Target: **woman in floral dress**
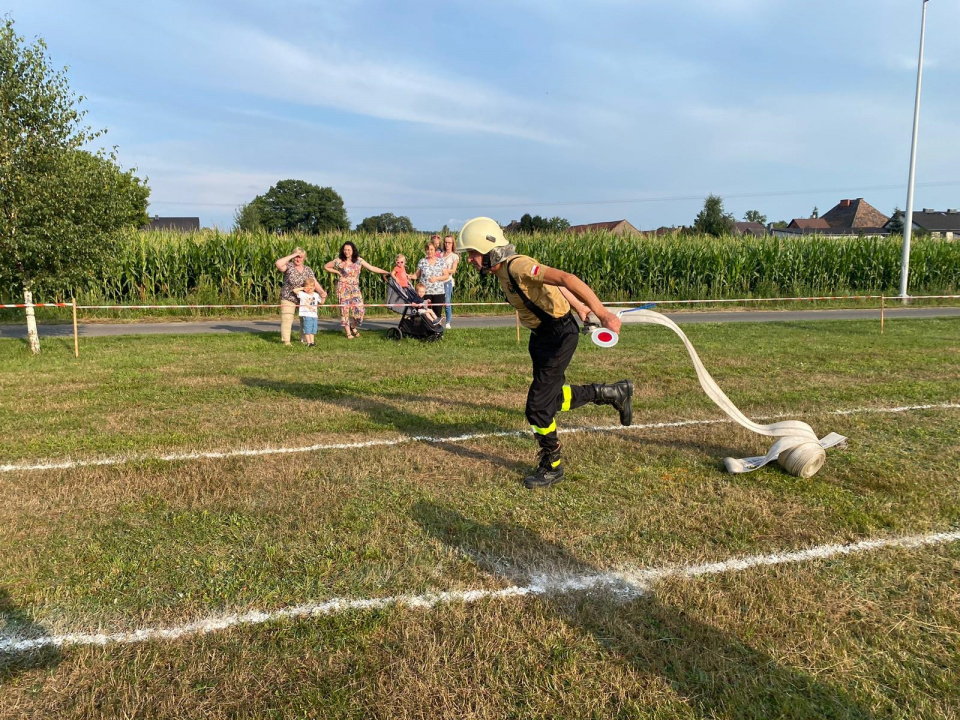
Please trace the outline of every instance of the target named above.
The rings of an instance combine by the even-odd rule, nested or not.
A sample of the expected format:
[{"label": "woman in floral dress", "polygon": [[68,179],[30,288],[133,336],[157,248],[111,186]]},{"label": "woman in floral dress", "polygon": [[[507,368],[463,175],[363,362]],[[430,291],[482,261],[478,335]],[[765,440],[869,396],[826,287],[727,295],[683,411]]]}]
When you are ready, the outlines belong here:
[{"label": "woman in floral dress", "polygon": [[364,318],[365,310],[359,284],[360,273],[363,268],[381,275],[389,275],[387,271],[371,265],[361,258],[354,243],[348,240],[341,246],[338,257],[324,265],[324,270],[338,276],[337,291],[341,317],[341,324],[345,331],[347,338],[352,339],[359,336],[359,328]]}]

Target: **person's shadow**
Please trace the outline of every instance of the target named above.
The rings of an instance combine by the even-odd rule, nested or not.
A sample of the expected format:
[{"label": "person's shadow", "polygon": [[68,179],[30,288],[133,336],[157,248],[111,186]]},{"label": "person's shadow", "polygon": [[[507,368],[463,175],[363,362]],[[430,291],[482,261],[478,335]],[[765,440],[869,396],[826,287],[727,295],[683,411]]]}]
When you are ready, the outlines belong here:
[{"label": "person's shadow", "polygon": [[36,668],[49,668],[58,665],[61,660],[61,652],[56,646],[44,645],[30,649],[9,648],[8,642],[36,640],[46,637],[48,633],[43,627],[35,623],[30,615],[15,605],[6,589],[0,587],[0,686],[12,680],[17,674]]},{"label": "person's shadow", "polygon": [[[482,452],[468,448],[457,441],[457,437],[503,432],[503,425],[496,420],[472,419],[461,423],[447,420],[438,421],[431,415],[420,414],[404,408],[420,403],[444,404],[456,408],[474,408],[487,415],[492,410],[507,412],[513,410],[487,404],[420,395],[412,395],[408,392],[387,392],[383,394],[384,400],[340,386],[311,382],[290,382],[261,378],[245,377],[240,380],[245,386],[309,400],[320,400],[341,406],[366,416],[378,425],[406,435],[432,439],[431,445],[462,458],[468,458],[498,465],[518,474],[528,468],[526,464],[505,459],[496,454]],[[451,438],[448,443],[440,438]]]},{"label": "person's shadow", "polygon": [[746,644],[740,638],[688,616],[682,608],[663,604],[646,588],[615,582],[598,581],[602,571],[578,560],[562,547],[521,526],[511,523],[477,524],[454,510],[423,500],[413,507],[412,517],[425,532],[470,558],[480,569],[513,584],[546,586],[541,599],[547,608],[565,622],[589,633],[616,658],[626,660],[641,672],[662,677],[699,718],[872,718],[872,714],[844,690],[826,683],[805,672],[779,664],[774,658]]}]

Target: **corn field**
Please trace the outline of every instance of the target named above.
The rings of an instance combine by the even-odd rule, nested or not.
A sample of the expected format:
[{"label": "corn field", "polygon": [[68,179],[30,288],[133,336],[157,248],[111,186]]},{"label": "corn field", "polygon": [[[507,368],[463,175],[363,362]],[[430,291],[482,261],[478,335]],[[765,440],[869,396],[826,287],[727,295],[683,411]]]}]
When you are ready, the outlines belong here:
[{"label": "corn field", "polygon": [[[514,237],[518,251],[536,257],[544,264],[573,272],[590,284],[602,300],[633,300],[704,299],[841,294],[896,294],[899,286],[901,237],[811,238],[672,236],[632,238],[601,233],[578,235],[559,233]],[[208,304],[277,303],[283,278],[273,263],[299,245],[306,250],[308,264],[329,290],[336,279],[322,270],[323,264],[336,256],[342,241],[352,240],[368,263],[390,270],[399,251],[407,255],[411,270],[423,255],[424,235],[364,235],[355,233],[314,236],[251,234],[237,232],[201,231],[193,234],[129,231],[123,238],[120,252],[107,276],[94,279],[88,288],[76,294],[79,304]],[[916,238],[911,249],[910,294],[946,294],[960,291],[960,242]],[[496,282],[462,266],[456,280],[455,302],[487,302],[503,300]],[[375,274],[364,272],[361,277],[362,292],[369,303],[383,302],[385,285]],[[4,302],[16,301],[9,288],[2,288]],[[70,298],[70,290],[65,288],[61,297]]]}]

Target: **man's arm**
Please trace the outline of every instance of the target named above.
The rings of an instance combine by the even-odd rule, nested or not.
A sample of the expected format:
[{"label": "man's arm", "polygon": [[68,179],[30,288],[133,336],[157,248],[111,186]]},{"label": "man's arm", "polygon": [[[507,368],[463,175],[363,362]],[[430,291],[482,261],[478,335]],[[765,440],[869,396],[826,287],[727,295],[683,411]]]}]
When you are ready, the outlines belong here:
[{"label": "man's arm", "polygon": [[590,312],[590,308],[578,299],[573,293],[562,286],[557,287],[563,295],[568,301],[573,309],[582,321],[586,322]]},{"label": "man's arm", "polygon": [[543,284],[559,287],[562,291],[567,290],[594,312],[604,327],[615,332],[619,332],[621,325],[621,319],[605,308],[591,288],[574,274],[540,265]]}]

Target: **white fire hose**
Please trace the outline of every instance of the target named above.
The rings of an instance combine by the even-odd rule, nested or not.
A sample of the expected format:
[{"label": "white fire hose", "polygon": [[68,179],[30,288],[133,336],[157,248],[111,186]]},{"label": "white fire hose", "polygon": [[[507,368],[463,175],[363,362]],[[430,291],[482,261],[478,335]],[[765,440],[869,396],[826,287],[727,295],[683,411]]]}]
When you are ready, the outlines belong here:
[{"label": "white fire hose", "polygon": [[[728,472],[741,473],[753,471],[775,460],[788,473],[796,477],[810,478],[822,467],[826,459],[825,450],[845,442],[848,438],[832,432],[820,439],[809,425],[801,421],[789,420],[763,425],[751,421],[726,396],[707,371],[691,343],[683,332],[673,321],[661,314],[647,309],[638,308],[618,312],[618,318],[628,311],[637,322],[664,326],[672,330],[683,342],[695,367],[700,384],[709,398],[733,420],[745,428],[761,435],[778,438],[765,456],[739,458],[726,457],[723,462]],[[618,338],[616,334],[601,328],[593,332],[594,342],[603,347],[610,347],[615,344]]]}]

